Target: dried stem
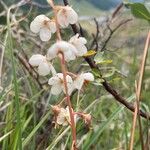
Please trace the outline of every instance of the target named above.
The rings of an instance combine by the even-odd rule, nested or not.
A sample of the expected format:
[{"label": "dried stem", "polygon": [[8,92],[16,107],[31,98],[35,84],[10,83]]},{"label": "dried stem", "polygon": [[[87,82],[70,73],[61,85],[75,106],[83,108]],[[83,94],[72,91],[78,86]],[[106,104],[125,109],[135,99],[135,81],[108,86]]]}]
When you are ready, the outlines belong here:
[{"label": "dried stem", "polygon": [[141,92],[142,84],[144,73],[145,66],[147,54],[148,53],[148,49],[150,42],[150,31],[149,31],[146,41],[144,50],[143,54],[142,63],[140,71],[140,73],[138,85],[138,92],[137,90],[138,94],[138,98],[140,99]]},{"label": "dried stem", "polygon": [[137,94],[138,88],[136,83],[135,86],[136,96],[135,109],[133,117],[133,122],[132,126],[131,131],[130,141],[129,150],[133,150],[134,140],[134,136],[136,125],[138,111],[139,107],[138,102],[139,104],[138,99],[138,92]]},{"label": "dried stem", "polygon": [[[135,110],[133,119],[133,123],[131,133],[130,146],[130,150],[134,149],[133,148],[134,140],[134,135],[136,124],[137,116],[139,109],[139,105],[141,92],[142,84],[144,73],[145,66],[147,53],[148,53],[148,49],[150,40],[150,31],[149,31],[145,45],[145,47],[143,53],[142,63],[140,71],[139,81],[138,82],[138,86],[137,84],[135,85],[136,89],[136,99]],[[140,130],[140,134],[142,137],[142,128],[140,122],[141,121],[139,116],[138,120],[139,119]],[[144,149],[143,138],[141,137],[142,149]]]}]

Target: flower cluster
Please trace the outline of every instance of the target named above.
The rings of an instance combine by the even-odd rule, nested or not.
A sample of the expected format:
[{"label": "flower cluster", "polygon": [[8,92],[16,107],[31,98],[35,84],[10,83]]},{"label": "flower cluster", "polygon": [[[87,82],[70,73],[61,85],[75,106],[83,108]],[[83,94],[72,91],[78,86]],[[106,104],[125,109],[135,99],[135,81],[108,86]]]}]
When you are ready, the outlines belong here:
[{"label": "flower cluster", "polygon": [[[68,106],[65,108],[59,107],[61,106],[55,105],[56,106],[51,105],[52,109],[53,113],[54,111],[55,121],[56,125],[59,125],[66,126],[72,122],[70,122],[71,118],[70,120],[69,108]],[[86,125],[90,126],[91,124],[91,122],[92,118],[90,114],[83,113],[79,112],[81,113],[77,112],[73,112],[74,118],[75,123],[76,123],[78,118],[82,118],[84,121]]]},{"label": "flower cluster", "polygon": [[[74,60],[78,57],[82,56],[87,53],[87,49],[85,45],[86,45],[87,41],[84,37],[82,37],[78,34],[76,34],[68,40],[67,41],[59,39],[47,50],[47,54],[44,56],[40,54],[35,54],[29,59],[29,63],[31,66],[36,68],[39,75],[42,76],[46,76],[51,73],[52,75],[50,79],[49,78],[48,83],[51,87],[51,93],[54,95],[58,95],[63,92],[65,94],[70,96],[74,89],[81,90],[84,84],[94,80],[94,78],[93,74],[89,72],[76,75],[72,73],[68,74],[66,71],[66,75],[62,70],[63,73],[57,73],[51,62],[51,61],[57,57],[67,62]],[[50,40],[53,33],[54,35],[57,31],[57,35],[58,35],[59,29],[63,29],[67,27],[68,27],[69,24],[73,24],[77,23],[78,19],[78,16],[76,12],[69,6],[54,6],[52,0],[48,0],[53,9],[55,10],[56,14],[55,13],[55,18],[51,19],[46,16],[42,14],[37,16],[30,24],[30,28],[33,33],[38,34],[41,40],[45,42]],[[64,126],[69,124],[73,124],[71,122],[71,113],[76,121],[76,115],[72,112],[74,112],[72,108],[68,108],[69,104],[66,108],[56,106],[52,106],[52,108],[56,117],[56,120],[55,120],[58,125],[62,125]],[[91,119],[91,115],[79,115],[84,119],[85,123],[89,123]]]},{"label": "flower cluster", "polygon": [[[79,75],[77,75],[77,76],[74,80],[70,77],[72,76],[67,75],[66,78],[67,86],[68,90],[68,94],[70,95],[74,89],[82,90],[81,89],[82,87],[85,82],[90,81],[94,81],[94,76],[90,73],[83,73]],[[48,84],[52,86],[51,91],[52,94],[57,95],[61,93],[63,91],[65,93],[64,83],[63,74],[61,73],[57,73],[57,74],[49,79]]]}]

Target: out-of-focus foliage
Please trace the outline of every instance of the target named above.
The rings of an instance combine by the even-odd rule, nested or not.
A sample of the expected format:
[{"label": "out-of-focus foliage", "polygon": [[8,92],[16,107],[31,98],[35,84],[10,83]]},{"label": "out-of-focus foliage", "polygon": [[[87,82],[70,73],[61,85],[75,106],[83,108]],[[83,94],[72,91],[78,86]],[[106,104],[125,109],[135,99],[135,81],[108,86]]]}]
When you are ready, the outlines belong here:
[{"label": "out-of-focus foliage", "polygon": [[125,5],[130,7],[128,8],[130,8],[133,15],[138,18],[148,20],[146,21],[150,22],[150,13],[146,7],[145,8],[144,4],[140,3],[128,3]]}]

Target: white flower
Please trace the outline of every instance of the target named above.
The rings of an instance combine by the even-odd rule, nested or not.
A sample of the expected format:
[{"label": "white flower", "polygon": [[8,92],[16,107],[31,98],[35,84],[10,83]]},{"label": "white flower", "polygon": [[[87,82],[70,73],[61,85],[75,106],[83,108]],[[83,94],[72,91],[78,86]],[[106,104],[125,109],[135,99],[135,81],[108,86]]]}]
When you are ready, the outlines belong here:
[{"label": "white flower", "polygon": [[63,125],[64,126],[68,125],[68,124],[70,121],[70,116],[69,109],[67,106],[66,109],[62,108],[61,108],[59,113],[57,117],[56,123],[59,125]]},{"label": "white flower", "polygon": [[34,33],[39,33],[40,37],[40,38],[42,41],[46,41],[50,40],[51,36],[51,33],[55,33],[56,31],[56,25],[54,21],[55,20],[50,20],[49,18],[42,14],[42,15],[37,16],[31,23],[30,26],[31,31]]},{"label": "white flower", "polygon": [[77,56],[82,56],[87,53],[87,49],[85,45],[87,42],[87,40],[83,37],[79,37],[79,34],[74,35],[76,36],[71,37],[70,41],[69,39],[69,43],[70,43],[76,47],[77,51],[78,51]]},{"label": "white flower", "polygon": [[[63,91],[65,93],[66,93],[64,85],[63,74],[61,73],[57,73],[57,74],[49,79],[48,84],[52,86],[51,88],[51,92],[53,95],[57,95],[61,93]],[[72,78],[68,75],[66,77],[67,86],[68,90],[68,94],[70,95],[74,88],[73,87],[73,82]]]},{"label": "white flower", "polygon": [[[59,114],[57,116],[56,123],[59,125],[65,126],[69,124],[67,123],[71,123],[70,115],[69,111],[69,107],[67,105],[66,109],[62,108],[60,110]],[[76,122],[77,115],[74,115],[74,121]]]},{"label": "white flower", "polygon": [[92,73],[83,73],[79,75],[78,75],[74,81],[74,88],[79,89],[77,90],[81,90],[82,87],[85,81],[94,81],[94,77]]},{"label": "white flower", "polygon": [[46,57],[42,55],[38,54],[34,55],[29,59],[29,64],[34,67],[38,67],[38,71],[39,75],[44,76],[45,76],[49,74],[51,69],[51,64],[47,62]]},{"label": "white flower", "polygon": [[73,24],[77,23],[78,19],[78,16],[76,12],[69,6],[65,6],[63,7],[62,7],[58,10],[57,17],[58,22],[62,28],[64,28],[68,26],[69,24]]},{"label": "white flower", "polygon": [[65,41],[59,41],[57,42],[51,46],[48,50],[48,57],[50,60],[56,57],[59,53],[59,52],[63,52],[64,56],[66,61],[74,60],[76,58],[77,52],[76,48],[71,44]]}]

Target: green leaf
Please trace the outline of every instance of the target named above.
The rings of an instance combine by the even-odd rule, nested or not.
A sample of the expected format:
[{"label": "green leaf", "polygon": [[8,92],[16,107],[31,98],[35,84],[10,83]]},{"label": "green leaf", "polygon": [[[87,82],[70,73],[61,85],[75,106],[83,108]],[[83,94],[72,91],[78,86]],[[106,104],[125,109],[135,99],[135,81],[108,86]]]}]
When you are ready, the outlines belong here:
[{"label": "green leaf", "polygon": [[107,78],[113,76],[116,70],[114,67],[110,70],[110,71],[104,74],[103,73],[103,78]]},{"label": "green leaf", "polygon": [[104,61],[104,52],[99,52],[95,55],[94,60],[96,63],[100,63]]},{"label": "green leaf", "polygon": [[144,19],[150,22],[150,13],[144,5],[145,4],[139,3],[127,3],[126,5],[130,7],[132,14],[137,18]]},{"label": "green leaf", "polygon": [[29,143],[31,139],[37,131],[47,119],[50,115],[51,112],[49,110],[45,116],[43,116],[43,117],[40,121],[30,133],[24,140],[23,143],[23,147],[24,147]]},{"label": "green leaf", "polygon": [[93,68],[92,71],[92,72],[94,75],[95,76],[99,78],[101,78],[102,77],[100,72],[97,68]]},{"label": "green leaf", "polygon": [[113,62],[114,61],[107,59],[109,60],[105,60],[98,62],[95,63],[97,64],[109,64]]},{"label": "green leaf", "polygon": [[99,52],[95,55],[94,60],[96,63],[97,64],[108,64],[112,63],[112,60],[108,59],[105,59],[104,54],[104,52]]}]

